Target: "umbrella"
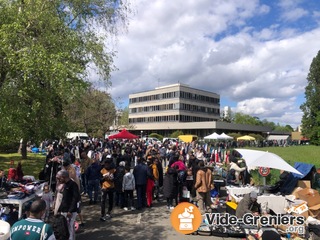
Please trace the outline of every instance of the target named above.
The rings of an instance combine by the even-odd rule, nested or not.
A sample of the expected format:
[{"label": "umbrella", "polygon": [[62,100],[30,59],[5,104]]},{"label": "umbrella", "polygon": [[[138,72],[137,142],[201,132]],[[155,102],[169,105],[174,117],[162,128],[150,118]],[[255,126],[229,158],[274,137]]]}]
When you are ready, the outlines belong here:
[{"label": "umbrella", "polygon": [[218,134],[215,132],[210,135],[204,137],[204,139],[214,139],[215,140],[222,139],[219,134]]},{"label": "umbrella", "polygon": [[122,131],[116,134],[112,135],[107,138],[111,139],[134,139],[139,138],[139,137],[129,132],[125,129],[122,130]]},{"label": "umbrella", "polygon": [[238,136],[237,141],[242,140],[249,140],[247,141],[251,140],[255,140],[255,138],[248,135],[244,135],[246,136],[239,137]]},{"label": "umbrella", "polygon": [[221,139],[233,139],[233,137],[226,135],[228,134],[223,133],[221,134],[220,135]]},{"label": "umbrella", "polygon": [[241,154],[243,159],[245,159],[247,167],[265,167],[277,169],[286,171],[302,175],[300,172],[290,165],[283,159],[279,156],[273,153],[269,152],[261,151],[257,150],[241,149],[234,149]]}]

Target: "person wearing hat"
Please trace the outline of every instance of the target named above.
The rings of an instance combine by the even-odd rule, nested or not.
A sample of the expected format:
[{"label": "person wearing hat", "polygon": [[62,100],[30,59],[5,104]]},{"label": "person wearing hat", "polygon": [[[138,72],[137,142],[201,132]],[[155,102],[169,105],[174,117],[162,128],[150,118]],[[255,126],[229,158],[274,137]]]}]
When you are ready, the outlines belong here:
[{"label": "person wearing hat", "polygon": [[254,215],[259,215],[261,212],[260,208],[260,204],[257,203],[257,199],[258,195],[257,192],[253,191],[252,192],[244,195],[242,200],[239,203],[236,210],[236,214],[237,218],[242,218],[245,214],[250,213]]}]

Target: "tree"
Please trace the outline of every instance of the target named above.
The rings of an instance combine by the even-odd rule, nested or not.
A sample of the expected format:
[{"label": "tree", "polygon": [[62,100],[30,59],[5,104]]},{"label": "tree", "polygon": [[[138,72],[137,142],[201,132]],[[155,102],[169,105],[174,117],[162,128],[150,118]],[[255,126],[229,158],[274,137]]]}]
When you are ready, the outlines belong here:
[{"label": "tree", "polygon": [[[88,73],[94,68],[100,78],[96,81],[103,82],[108,88],[110,73],[114,68],[112,60],[115,53],[109,51],[104,44],[106,38],[117,33],[120,22],[125,24],[126,14],[129,10],[123,1],[103,0],[71,0],[65,1],[57,0],[45,1],[41,0],[23,1],[0,0],[0,123],[0,139],[1,143],[18,142],[22,137],[24,148],[27,140],[35,141],[50,137],[61,136],[67,128],[67,120],[63,109],[78,96],[90,87]],[[100,34],[104,30],[107,34]],[[25,153],[22,158],[26,158]]]},{"label": "tree", "polygon": [[125,108],[119,111],[119,120],[117,125],[123,127],[127,129],[131,129],[131,130],[135,129],[135,126],[134,125],[129,123],[129,109],[130,108],[126,107]]},{"label": "tree", "polygon": [[260,118],[250,116],[250,115],[245,114],[241,113],[236,113],[234,114],[233,123],[240,124],[256,125],[260,125],[262,124],[260,120],[258,119]]},{"label": "tree", "polygon": [[108,93],[91,88],[79,96],[73,99],[73,101],[65,107],[65,113],[68,120],[68,131],[75,132],[75,131],[86,132],[92,136],[99,137],[103,137],[104,135],[109,129],[116,117],[116,112],[114,104],[111,97]]},{"label": "tree", "polygon": [[320,104],[319,106],[320,98],[320,50],[317,55],[313,60],[310,66],[309,72],[307,78],[308,83],[305,89],[305,97],[306,101],[299,107],[303,111],[302,124],[302,135],[310,139],[311,144],[320,145]]},{"label": "tree", "polygon": [[279,132],[292,132],[294,131],[292,127],[290,125],[282,126],[278,123],[274,128],[273,130]]},{"label": "tree", "polygon": [[170,136],[170,138],[178,138],[178,136],[183,135],[184,135],[183,131],[179,130],[177,130],[173,132]]}]

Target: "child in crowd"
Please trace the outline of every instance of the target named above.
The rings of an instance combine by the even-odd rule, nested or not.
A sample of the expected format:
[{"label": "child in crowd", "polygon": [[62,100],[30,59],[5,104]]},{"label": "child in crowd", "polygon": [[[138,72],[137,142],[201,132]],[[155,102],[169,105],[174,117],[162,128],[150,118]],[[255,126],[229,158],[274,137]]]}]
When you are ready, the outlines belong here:
[{"label": "child in crowd", "polygon": [[125,166],[125,175],[123,176],[122,189],[124,193],[125,205],[125,206],[123,209],[127,211],[131,206],[131,210],[135,210],[134,206],[133,193],[133,192],[135,188],[135,180],[134,176],[130,171],[130,166]]},{"label": "child in crowd", "polygon": [[43,189],[43,193],[42,198],[46,203],[46,210],[44,218],[44,221],[47,221],[49,217],[49,215],[53,205],[53,196],[48,185],[44,185]]}]

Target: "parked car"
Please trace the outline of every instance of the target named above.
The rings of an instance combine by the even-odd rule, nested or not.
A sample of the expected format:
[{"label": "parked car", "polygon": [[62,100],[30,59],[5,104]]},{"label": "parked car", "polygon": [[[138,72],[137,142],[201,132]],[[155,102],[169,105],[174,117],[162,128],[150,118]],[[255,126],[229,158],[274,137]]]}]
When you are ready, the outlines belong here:
[{"label": "parked car", "polygon": [[163,138],[163,143],[167,141],[169,144],[175,144],[180,141],[179,140],[178,138],[177,138]]},{"label": "parked car", "polygon": [[67,132],[66,134],[66,138],[69,140],[76,140],[77,136],[79,138],[77,139],[81,141],[88,140],[89,140],[89,135],[87,133],[81,132]]},{"label": "parked car", "polygon": [[145,141],[147,141],[152,144],[158,144],[160,147],[162,144],[162,143],[159,139],[151,137],[152,138],[143,137],[142,139]]}]

